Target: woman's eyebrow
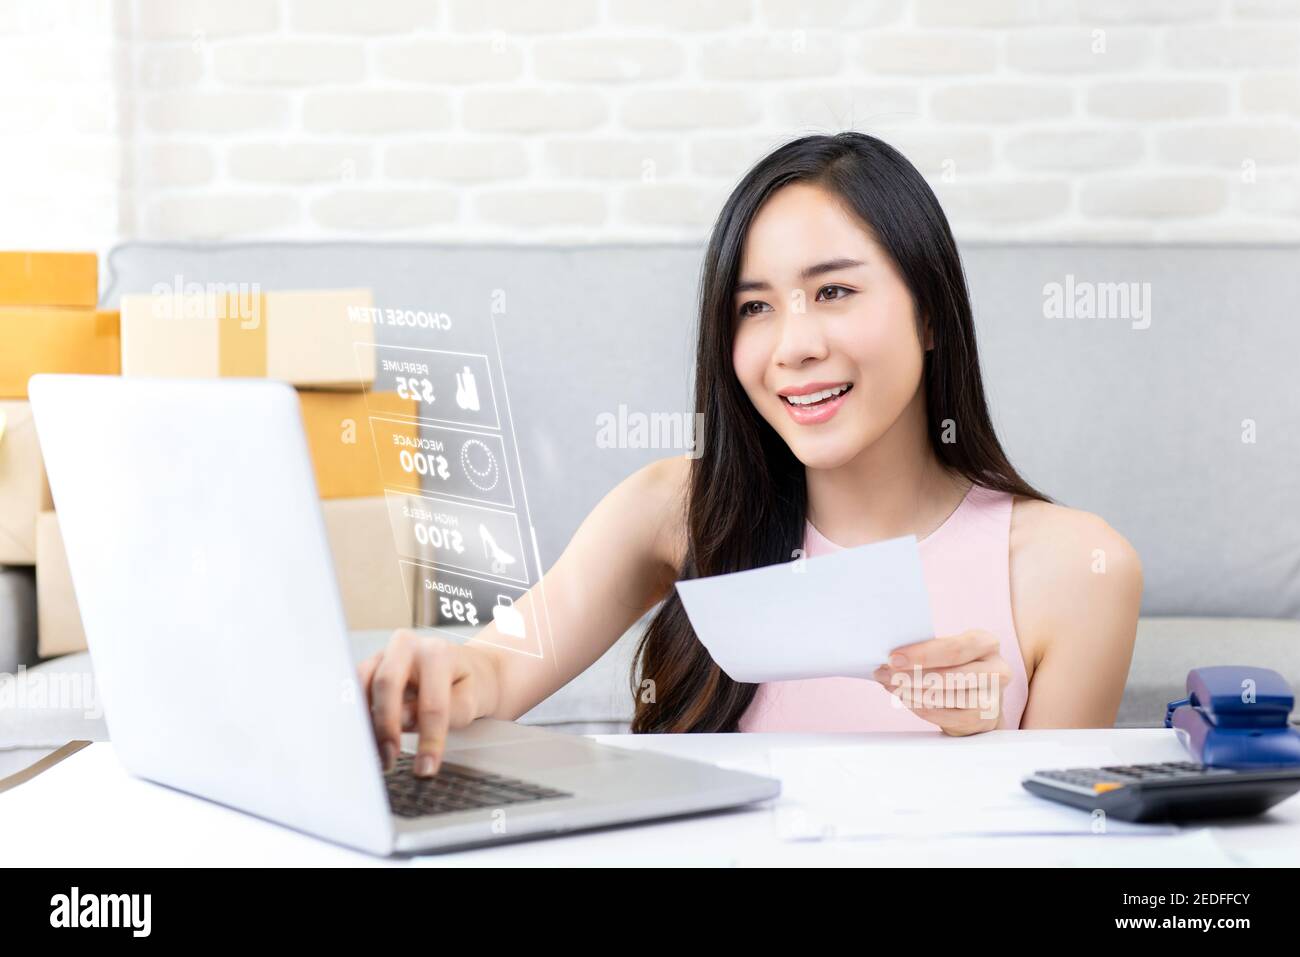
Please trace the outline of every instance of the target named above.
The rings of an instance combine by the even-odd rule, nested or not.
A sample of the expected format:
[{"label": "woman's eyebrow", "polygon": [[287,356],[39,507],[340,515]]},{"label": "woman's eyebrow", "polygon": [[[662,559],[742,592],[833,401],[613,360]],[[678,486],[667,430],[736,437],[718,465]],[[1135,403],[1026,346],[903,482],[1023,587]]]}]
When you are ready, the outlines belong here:
[{"label": "woman's eyebrow", "polygon": [[[863,261],[847,258],[838,258],[807,266],[800,274],[804,281],[829,272],[865,265]],[[757,290],[766,290],[771,288],[769,283],[763,280],[740,280],[735,287],[734,294]]]},{"label": "woman's eyebrow", "polygon": [[825,273],[864,265],[863,261],[847,258],[837,258],[813,265],[804,269],[800,277],[806,280]]}]

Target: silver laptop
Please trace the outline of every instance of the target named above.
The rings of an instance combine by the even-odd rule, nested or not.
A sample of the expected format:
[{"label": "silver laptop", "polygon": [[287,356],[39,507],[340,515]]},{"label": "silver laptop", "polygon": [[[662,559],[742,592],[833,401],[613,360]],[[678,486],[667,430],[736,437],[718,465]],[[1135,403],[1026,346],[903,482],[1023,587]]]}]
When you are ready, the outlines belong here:
[{"label": "silver laptop", "polygon": [[457,848],[741,805],[777,796],[778,781],[496,720],[480,720],[450,736],[441,773],[430,783],[411,777],[408,759],[384,776],[354,664],[295,393],[287,384],[262,380],[166,380],[41,374],[30,381],[30,396],[110,737],[128,772],[338,843],[378,854]]}]

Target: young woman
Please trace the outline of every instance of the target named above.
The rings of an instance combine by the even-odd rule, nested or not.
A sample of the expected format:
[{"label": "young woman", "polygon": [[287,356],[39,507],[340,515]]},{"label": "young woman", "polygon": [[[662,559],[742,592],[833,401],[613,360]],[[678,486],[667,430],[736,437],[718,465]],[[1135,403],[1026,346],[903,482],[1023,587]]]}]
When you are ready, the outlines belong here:
[{"label": "young woman", "polygon": [[[946,218],[924,179],[899,152],[869,135],[806,136],[775,150],[744,177],[720,212],[704,259],[695,405],[703,414],[702,455],[659,460],[625,479],[597,505],[543,581],[556,659],[539,662],[474,639],[465,645],[403,631],[360,668],[386,768],[395,759],[401,729],[419,731],[418,775],[435,773],[448,730],[484,715],[514,720],[578,675],[656,603],[663,602],[641,640],[633,689],[636,732],[784,730],[936,730],[958,736],[990,729],[1109,726],[1115,718],[1129,666],[1142,588],[1141,566],[1131,546],[1099,517],[1052,504],[1019,476],[1003,452],[987,413],[964,274]],[[734,682],[715,664],[692,631],[673,581],[757,567],[908,534],[917,536],[938,637],[898,649],[873,678],[828,678],[754,686]],[[527,617],[537,586],[517,604]]]}]

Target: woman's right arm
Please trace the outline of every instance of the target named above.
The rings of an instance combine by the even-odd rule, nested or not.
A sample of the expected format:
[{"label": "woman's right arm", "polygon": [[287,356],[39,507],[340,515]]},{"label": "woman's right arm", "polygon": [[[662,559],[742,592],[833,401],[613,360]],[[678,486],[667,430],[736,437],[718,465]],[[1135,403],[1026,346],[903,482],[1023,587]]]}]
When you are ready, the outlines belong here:
[{"label": "woman's right arm", "polygon": [[422,776],[437,772],[448,732],[483,716],[515,720],[589,667],[673,586],[685,552],[684,500],[690,460],[678,456],[657,461],[632,474],[606,495],[583,522],[555,565],[515,605],[526,621],[543,623],[542,658],[507,650],[514,639],[502,635],[492,622],[464,645],[405,629],[396,632],[385,649],[359,665],[360,682],[366,691],[376,737],[386,771],[397,758],[402,730],[419,732],[415,772]]}]

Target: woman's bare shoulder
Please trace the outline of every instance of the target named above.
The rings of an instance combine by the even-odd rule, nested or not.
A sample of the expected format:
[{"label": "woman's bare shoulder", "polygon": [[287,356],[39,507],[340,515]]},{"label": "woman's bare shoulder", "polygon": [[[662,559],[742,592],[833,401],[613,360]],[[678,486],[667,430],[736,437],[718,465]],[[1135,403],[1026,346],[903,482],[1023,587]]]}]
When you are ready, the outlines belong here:
[{"label": "woman's bare shoulder", "polygon": [[1142,587],[1142,566],[1135,548],[1099,515],[1051,503],[1019,497],[1014,500],[1010,536],[1010,567],[1013,613],[1023,646],[1028,646],[1027,660],[1040,661],[1050,640],[1086,631],[1088,622],[1126,613],[1140,602]]},{"label": "woman's bare shoulder", "polygon": [[1098,515],[1078,509],[1018,496],[1014,500],[1011,524],[1011,552],[1022,551],[1037,560],[1058,563],[1061,571],[1077,568],[1080,555],[1086,553],[1088,561],[1082,567],[1090,571],[1094,560],[1104,556],[1114,556],[1120,563],[1130,560],[1136,563],[1137,553],[1123,536]]}]

